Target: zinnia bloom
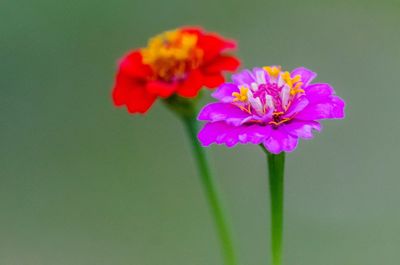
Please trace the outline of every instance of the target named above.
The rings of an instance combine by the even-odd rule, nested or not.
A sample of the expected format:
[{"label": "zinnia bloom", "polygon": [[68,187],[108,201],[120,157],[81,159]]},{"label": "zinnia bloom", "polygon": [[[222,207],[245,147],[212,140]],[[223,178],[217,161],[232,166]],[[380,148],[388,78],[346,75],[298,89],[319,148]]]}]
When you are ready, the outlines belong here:
[{"label": "zinnia bloom", "polygon": [[213,143],[226,145],[230,148],[238,143],[263,144],[268,151],[274,154],[282,152],[291,152],[296,148],[299,138],[310,140],[313,136],[313,130],[321,131],[320,119],[344,119],[344,101],[336,95],[334,90],[329,84],[323,83],[310,84],[312,80],[316,77],[316,73],[302,67],[296,69],[289,73],[276,66],[268,66],[261,68],[256,68],[252,71],[246,70],[232,76],[233,83],[226,83],[222,85],[213,93],[213,97],[221,102],[209,104],[202,109],[198,117],[199,120],[208,121],[197,137],[203,145],[207,146]]},{"label": "zinnia bloom", "polygon": [[125,105],[130,113],[145,113],[158,97],[167,98],[174,94],[188,98],[196,97],[202,87],[214,88],[224,82],[223,71],[233,71],[239,66],[239,61],[233,56],[223,53],[227,50],[235,48],[235,42],[227,40],[215,34],[206,33],[198,28],[180,28],[175,30],[165,32],[150,39],[147,47],[131,51],[120,62],[115,84],[112,95],[116,107]]}]

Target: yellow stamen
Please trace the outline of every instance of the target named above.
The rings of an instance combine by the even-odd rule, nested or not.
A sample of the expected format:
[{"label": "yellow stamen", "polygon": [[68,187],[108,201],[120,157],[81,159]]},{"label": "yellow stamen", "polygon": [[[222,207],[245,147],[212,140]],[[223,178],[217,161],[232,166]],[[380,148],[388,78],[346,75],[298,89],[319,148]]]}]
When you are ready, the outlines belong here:
[{"label": "yellow stamen", "polygon": [[281,74],[282,78],[289,87],[291,89],[290,93],[291,95],[295,95],[299,93],[303,93],[305,91],[300,87],[304,84],[301,82],[300,83],[301,77],[300,75],[296,75],[296,76],[292,78],[289,72],[285,72]]},{"label": "yellow stamen", "polygon": [[197,47],[197,42],[198,40],[197,35],[191,33],[183,32],[179,30],[172,31],[168,31],[161,34],[150,39],[147,47],[142,49],[141,52],[144,64],[149,64],[154,71],[156,78],[160,78],[166,80],[183,77],[188,70],[198,67],[202,60],[203,56],[203,51]]},{"label": "yellow stamen", "polygon": [[291,89],[291,93],[290,91],[291,95],[295,95],[299,93],[303,93],[306,92],[302,89],[293,89],[292,91]]},{"label": "yellow stamen", "polygon": [[286,119],[282,119],[282,120],[278,122],[272,121],[269,122],[269,124],[276,125],[277,126],[286,122],[292,119],[290,118],[284,118]]},{"label": "yellow stamen", "polygon": [[299,93],[304,93],[305,91],[300,87],[304,84],[302,82],[298,82],[291,90],[291,95],[295,95]]},{"label": "yellow stamen", "polygon": [[301,76],[300,75],[296,75],[296,76],[292,78],[292,82],[295,83],[299,82],[301,80]]},{"label": "yellow stamen", "polygon": [[285,71],[287,72],[282,73],[281,76],[282,78],[289,87],[290,88],[294,87],[293,86],[293,82],[289,72]]},{"label": "yellow stamen", "polygon": [[266,71],[267,71],[270,76],[276,78],[278,77],[280,72],[281,72],[281,66],[266,66],[262,68]]},{"label": "yellow stamen", "polygon": [[240,88],[240,93],[236,92],[233,92],[232,95],[234,97],[233,101],[235,102],[239,101],[243,102],[247,101],[248,97],[247,98],[247,94],[249,90],[249,88],[242,86]]},{"label": "yellow stamen", "polygon": [[246,107],[248,108],[246,108],[244,107],[239,105],[233,104],[235,105],[241,109],[241,110],[246,112],[250,114],[253,114],[251,112],[250,105]]}]

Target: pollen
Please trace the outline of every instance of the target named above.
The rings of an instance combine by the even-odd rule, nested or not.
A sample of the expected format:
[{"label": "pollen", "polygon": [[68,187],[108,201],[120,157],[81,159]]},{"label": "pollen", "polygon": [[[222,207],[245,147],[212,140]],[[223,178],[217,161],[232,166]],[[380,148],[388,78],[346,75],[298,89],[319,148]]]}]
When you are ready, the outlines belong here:
[{"label": "pollen", "polygon": [[290,95],[295,95],[299,93],[304,93],[305,91],[301,88],[303,84],[302,82],[297,82],[295,86],[291,89],[290,93],[292,94]]},{"label": "pollen", "polygon": [[203,51],[198,46],[198,39],[197,35],[179,30],[165,32],[150,39],[147,47],[142,49],[141,52],[144,64],[150,65],[154,73],[154,78],[160,78],[166,81],[173,81],[182,79],[186,77],[186,73],[193,69],[197,68],[201,64],[203,57]]},{"label": "pollen", "polygon": [[275,78],[277,78],[279,75],[281,71],[281,66],[267,66],[263,67],[264,70],[268,72],[269,75]]},{"label": "pollen", "polygon": [[281,78],[282,76],[282,78],[289,87],[290,88],[294,87],[293,86],[293,81],[291,77],[289,72],[285,71],[287,72],[282,73]]},{"label": "pollen", "polygon": [[249,88],[245,87],[246,86],[241,86],[240,89],[240,93],[236,92],[233,92],[232,95],[234,97],[233,101],[235,102],[240,101],[240,102],[244,102],[248,100],[248,96]]},{"label": "pollen", "polygon": [[289,72],[283,72],[281,75],[281,76],[283,80],[287,85],[290,89],[290,93],[291,95],[295,95],[299,93],[304,93],[304,90],[301,88],[303,84],[301,81],[301,76],[299,75],[297,75],[292,78]]}]

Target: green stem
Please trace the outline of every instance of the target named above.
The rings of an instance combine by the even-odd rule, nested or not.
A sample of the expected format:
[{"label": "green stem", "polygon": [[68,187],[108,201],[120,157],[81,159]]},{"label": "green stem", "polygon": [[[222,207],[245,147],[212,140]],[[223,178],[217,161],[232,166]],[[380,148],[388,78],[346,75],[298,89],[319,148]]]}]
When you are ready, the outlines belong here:
[{"label": "green stem", "polygon": [[226,265],[236,265],[237,263],[232,239],[228,225],[223,210],[213,178],[210,171],[204,151],[197,138],[198,127],[198,123],[195,116],[181,116],[183,120],[192,145],[192,149],[197,163],[198,169],[200,173],[203,186],[216,226],[223,253],[224,259]]},{"label": "green stem", "polygon": [[271,209],[271,227],[272,261],[272,265],[282,265],[282,249],[283,227],[283,217],[284,195],[284,175],[285,153],[283,152],[277,155],[269,153],[266,149],[262,146],[267,155],[268,160],[269,182],[270,197]]}]

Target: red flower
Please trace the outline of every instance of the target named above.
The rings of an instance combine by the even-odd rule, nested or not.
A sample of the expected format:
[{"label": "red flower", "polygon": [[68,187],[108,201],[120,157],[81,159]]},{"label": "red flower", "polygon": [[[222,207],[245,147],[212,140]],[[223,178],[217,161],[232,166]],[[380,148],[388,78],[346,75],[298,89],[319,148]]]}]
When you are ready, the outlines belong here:
[{"label": "red flower", "polygon": [[223,71],[234,71],[239,65],[238,59],[234,56],[222,53],[226,50],[235,48],[235,42],[224,39],[216,34],[205,33],[200,28],[181,28],[176,30],[165,32],[149,40],[147,47],[135,50],[127,54],[120,62],[112,95],[116,107],[125,105],[130,113],[145,113],[158,97],[167,98],[174,94],[188,98],[195,98],[202,87],[214,88],[224,82]]}]

